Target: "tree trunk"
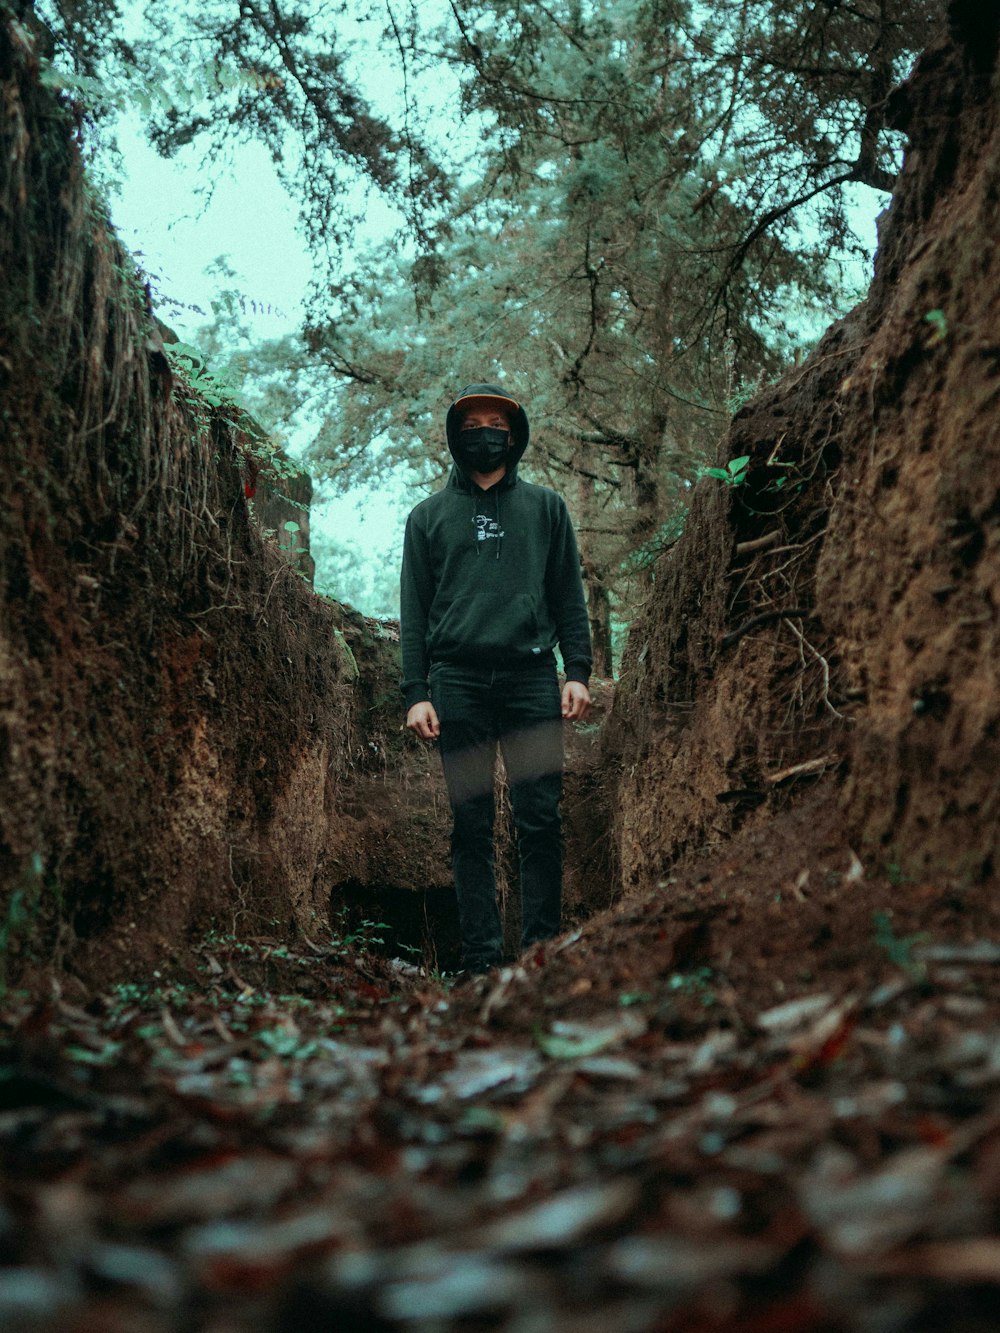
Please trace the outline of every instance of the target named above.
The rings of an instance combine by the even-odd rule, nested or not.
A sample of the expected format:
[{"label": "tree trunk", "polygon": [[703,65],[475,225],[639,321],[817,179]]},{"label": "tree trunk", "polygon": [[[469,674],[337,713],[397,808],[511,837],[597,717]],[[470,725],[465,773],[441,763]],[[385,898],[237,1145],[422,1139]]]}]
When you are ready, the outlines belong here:
[{"label": "tree trunk", "polygon": [[611,625],[611,607],[606,583],[594,566],[585,563],[583,572],[586,592],[593,652],[593,675],[609,680],[613,673],[613,663]]}]

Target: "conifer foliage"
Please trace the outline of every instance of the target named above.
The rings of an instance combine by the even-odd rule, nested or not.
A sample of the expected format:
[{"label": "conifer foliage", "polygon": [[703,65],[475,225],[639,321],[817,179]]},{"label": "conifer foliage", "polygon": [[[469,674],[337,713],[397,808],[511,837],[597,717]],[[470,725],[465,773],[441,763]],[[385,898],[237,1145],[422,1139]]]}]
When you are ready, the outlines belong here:
[{"label": "conifer foliage", "polygon": [[[723,420],[748,387],[779,371],[815,314],[820,324],[845,301],[839,264],[858,244],[848,224],[849,186],[890,190],[898,146],[883,129],[884,99],[935,18],[933,5],[913,0],[847,7],[830,0],[788,6],[773,0],[729,0],[710,9],[682,0],[502,4],[452,2],[451,20],[410,54],[411,62],[447,62],[460,74],[464,117],[478,128],[474,157],[453,173],[454,196],[412,260],[376,254],[337,290],[333,319],[318,309],[308,339],[341,383],[321,450],[339,466],[364,458],[376,468],[399,456],[419,461],[440,444],[440,406],[455,383],[503,375],[532,406],[538,429],[529,464],[538,476],[566,492],[579,526],[599,669],[611,674],[611,606],[640,596],[656,553],[678,530],[690,485],[707,460]],[[382,453],[365,452],[374,425],[388,443]]]},{"label": "conifer foliage", "polygon": [[[535,432],[526,468],[567,495],[579,531],[600,670],[610,675],[612,605],[625,617],[647,582],[656,553],[679,529],[691,484],[705,466],[726,416],[758,383],[778,373],[804,339],[851,303],[843,262],[863,250],[850,225],[852,204],[885,205],[901,143],[884,129],[885,99],[940,20],[940,0],[577,0],[443,0],[439,4],[327,5],[318,10],[296,0],[241,0],[238,12],[214,0],[192,9],[152,5],[148,37],[128,47],[106,20],[86,22],[93,0],[59,0],[48,17],[58,45],[84,78],[115,69],[136,88],[169,58],[244,73],[242,80],[205,77],[197,97],[163,99],[150,113],[150,136],[165,154],[204,139],[209,167],[238,138],[265,142],[299,207],[317,266],[305,336],[282,345],[299,400],[319,422],[313,466],[343,484],[377,480],[399,466],[429,484],[446,461],[441,408],[461,383],[501,378],[529,405]],[[386,198],[401,220],[398,242],[348,260],[344,245],[365,207],[352,179]]]}]

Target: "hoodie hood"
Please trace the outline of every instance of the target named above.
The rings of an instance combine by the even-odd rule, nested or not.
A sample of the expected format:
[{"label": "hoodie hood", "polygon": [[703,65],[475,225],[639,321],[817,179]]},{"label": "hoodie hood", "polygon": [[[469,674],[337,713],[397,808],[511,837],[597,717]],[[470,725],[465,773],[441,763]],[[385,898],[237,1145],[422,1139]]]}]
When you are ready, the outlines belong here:
[{"label": "hoodie hood", "polygon": [[460,431],[462,417],[465,411],[475,406],[496,405],[510,417],[512,442],[505,476],[499,485],[505,489],[515,483],[517,465],[527,446],[529,438],[529,425],[527,416],[522,406],[497,384],[470,384],[462,390],[448,409],[446,420],[446,433],[448,445],[455,465],[451,483],[471,488],[472,482],[459,463],[455,451]]}]

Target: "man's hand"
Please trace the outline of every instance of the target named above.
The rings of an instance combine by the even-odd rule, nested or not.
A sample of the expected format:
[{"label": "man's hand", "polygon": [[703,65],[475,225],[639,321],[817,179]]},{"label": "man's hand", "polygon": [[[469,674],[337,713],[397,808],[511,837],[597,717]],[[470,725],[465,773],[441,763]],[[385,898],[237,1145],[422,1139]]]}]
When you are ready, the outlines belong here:
[{"label": "man's hand", "polygon": [[414,705],[409,709],[406,720],[406,727],[424,740],[434,740],[440,735],[440,726],[438,717],[434,708],[430,701],[423,701]]},{"label": "man's hand", "polygon": [[591,700],[588,688],[580,682],[572,681],[567,681],[562,690],[562,715],[565,720],[578,721],[583,720],[589,709]]}]

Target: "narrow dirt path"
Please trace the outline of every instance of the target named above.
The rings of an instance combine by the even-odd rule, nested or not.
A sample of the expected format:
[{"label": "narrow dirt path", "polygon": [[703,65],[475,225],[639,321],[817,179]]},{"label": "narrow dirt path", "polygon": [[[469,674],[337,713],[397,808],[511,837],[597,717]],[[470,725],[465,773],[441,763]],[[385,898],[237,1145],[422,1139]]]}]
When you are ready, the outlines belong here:
[{"label": "narrow dirt path", "polygon": [[4,1329],[211,1330],[311,1329],[724,1330],[995,1328],[1000,1182],[1000,920],[987,895],[941,883],[907,886],[905,911],[892,874],[872,878],[833,836],[797,860],[808,813],[774,824],[767,845],[743,846],[601,916],[487,979],[455,985],[379,955],[368,937],[296,944],[209,935],[191,950],[189,975],[155,976],[93,995],[64,982],[43,1003],[8,995],[3,1020],[0,1324]]}]

